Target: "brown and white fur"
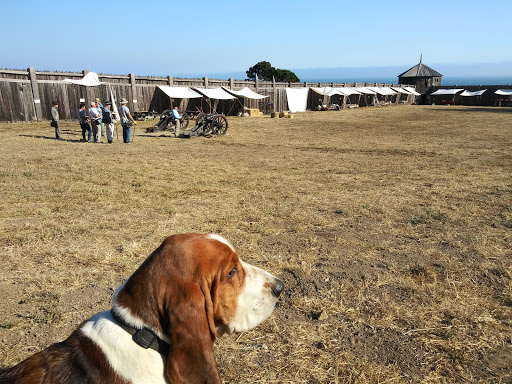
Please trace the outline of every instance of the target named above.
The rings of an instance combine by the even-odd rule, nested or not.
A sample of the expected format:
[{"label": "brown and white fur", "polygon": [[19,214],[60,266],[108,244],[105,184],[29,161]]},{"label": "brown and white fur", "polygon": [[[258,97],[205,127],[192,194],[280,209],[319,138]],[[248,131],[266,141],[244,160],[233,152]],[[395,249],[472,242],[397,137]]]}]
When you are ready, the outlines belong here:
[{"label": "brown and white fur", "polygon": [[64,341],[53,345],[0,374],[0,383],[44,384],[75,384],[108,383],[112,384],[159,383],[221,383],[213,351],[213,344],[216,338],[224,333],[249,331],[270,316],[284,287],[283,282],[264,270],[243,262],[231,244],[220,235],[181,234],[169,237],[151,254],[135,272],[114,294],[112,311],[127,324],[134,328],[148,328],[170,346],[168,355],[164,355],[153,349],[145,349],[134,342],[131,335],[120,326],[110,311],[99,313],[83,323]]}]

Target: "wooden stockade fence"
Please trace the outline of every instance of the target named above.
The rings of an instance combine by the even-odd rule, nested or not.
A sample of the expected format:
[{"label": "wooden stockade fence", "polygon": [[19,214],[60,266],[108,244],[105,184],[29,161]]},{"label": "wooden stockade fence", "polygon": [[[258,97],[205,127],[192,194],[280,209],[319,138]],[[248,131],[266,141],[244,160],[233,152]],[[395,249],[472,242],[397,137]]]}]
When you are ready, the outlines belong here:
[{"label": "wooden stockade fence", "polygon": [[[59,112],[61,120],[76,120],[80,102],[84,101],[87,105],[97,97],[102,101],[110,100],[110,88],[117,102],[124,97],[129,101],[129,107],[132,112],[147,111],[161,112],[170,107],[169,97],[157,89],[158,85],[211,88],[224,87],[235,90],[247,87],[259,94],[269,97],[259,102],[255,100],[245,100],[244,106],[251,108],[260,108],[264,113],[288,111],[286,88],[313,87],[327,87],[398,86],[393,84],[359,83],[286,83],[229,79],[225,80],[210,79],[206,77],[199,79],[190,79],[169,77],[156,77],[128,75],[112,75],[98,74],[99,80],[106,84],[94,87],[87,87],[65,82],[64,79],[80,79],[89,72],[84,70],[80,73],[62,72],[36,71],[32,67],[25,70],[0,70],[0,122],[20,122],[49,120],[52,101],[59,101]],[[235,105],[232,101],[220,100],[215,107],[218,112],[236,114],[242,104]],[[201,99],[191,101],[181,100],[180,110],[201,108],[207,112],[210,106]],[[415,98],[409,98],[411,103]]]}]

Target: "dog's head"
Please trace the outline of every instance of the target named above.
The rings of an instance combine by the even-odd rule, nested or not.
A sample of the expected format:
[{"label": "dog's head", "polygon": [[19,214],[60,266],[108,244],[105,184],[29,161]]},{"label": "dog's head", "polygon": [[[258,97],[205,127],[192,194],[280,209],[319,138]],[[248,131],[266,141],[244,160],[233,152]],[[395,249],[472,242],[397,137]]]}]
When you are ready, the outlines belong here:
[{"label": "dog's head", "polygon": [[226,332],[242,332],[253,328],[269,317],[284,287],[283,282],[264,270],[243,262],[232,245],[219,235],[182,234],[168,237],[146,260],[115,294],[113,310],[134,327],[149,327],[172,346],[167,363],[167,375],[172,382],[220,382],[213,352],[213,343],[216,337]]}]

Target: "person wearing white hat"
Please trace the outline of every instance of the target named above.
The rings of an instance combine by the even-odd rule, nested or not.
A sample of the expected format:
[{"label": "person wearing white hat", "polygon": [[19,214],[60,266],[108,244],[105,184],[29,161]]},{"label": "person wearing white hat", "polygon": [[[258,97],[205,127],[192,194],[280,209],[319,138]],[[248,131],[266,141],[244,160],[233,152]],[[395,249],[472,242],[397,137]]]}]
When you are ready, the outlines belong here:
[{"label": "person wearing white hat", "polygon": [[94,142],[97,143],[101,142],[100,137],[101,139],[101,113],[95,102],[94,101],[90,103],[90,105],[89,114],[91,122]]},{"label": "person wearing white hat", "polygon": [[134,120],[130,113],[129,108],[125,105],[129,102],[125,99],[127,98],[122,98],[120,102],[121,106],[119,109],[119,114],[121,122],[123,129],[123,139],[124,143],[131,144],[131,126],[135,124]]},{"label": "person wearing white hat", "polygon": [[105,129],[103,121],[103,114],[104,106],[99,98],[97,98],[95,99],[97,108],[100,112],[100,118],[101,116],[100,122],[101,132],[101,136],[105,136]]}]

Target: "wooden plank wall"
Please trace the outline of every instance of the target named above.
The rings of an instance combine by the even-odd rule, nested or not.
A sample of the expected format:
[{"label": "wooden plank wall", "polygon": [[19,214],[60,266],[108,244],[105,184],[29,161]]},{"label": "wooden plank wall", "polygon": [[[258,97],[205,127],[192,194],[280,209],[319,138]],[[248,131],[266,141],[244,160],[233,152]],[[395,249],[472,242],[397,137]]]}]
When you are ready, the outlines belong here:
[{"label": "wooden plank wall", "polygon": [[[75,72],[59,72],[37,71],[30,68],[26,70],[0,70],[0,122],[16,122],[46,120],[50,120],[50,111],[53,101],[59,101],[59,111],[61,120],[77,120],[77,113],[81,99],[88,103],[98,98],[102,101],[111,100],[110,89],[118,103],[123,96],[129,101],[128,106],[132,112],[139,111],[154,111],[159,113],[171,107],[171,100],[162,92],[158,90],[157,85],[208,88],[224,87],[237,90],[247,87],[256,92],[269,97],[260,101],[239,98],[234,101],[220,99],[216,106],[217,112],[236,115],[243,106],[250,108],[259,108],[266,113],[284,111],[288,109],[285,88],[290,87],[319,87],[330,86],[334,87],[355,86],[392,86],[392,84],[336,83],[284,83],[247,80],[196,78],[153,77],[147,76],[98,74],[99,80],[107,84],[94,87],[85,87],[62,81],[66,79],[80,79],[89,71]],[[191,99],[187,102],[181,100],[180,109],[194,110],[199,108],[206,112],[211,112],[212,108],[205,99]],[[34,98],[34,94],[39,95],[39,103]],[[34,83],[37,87],[36,93],[33,88]],[[29,76],[31,72],[36,80]]]}]

